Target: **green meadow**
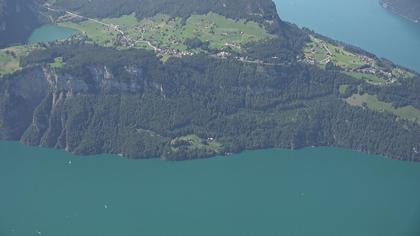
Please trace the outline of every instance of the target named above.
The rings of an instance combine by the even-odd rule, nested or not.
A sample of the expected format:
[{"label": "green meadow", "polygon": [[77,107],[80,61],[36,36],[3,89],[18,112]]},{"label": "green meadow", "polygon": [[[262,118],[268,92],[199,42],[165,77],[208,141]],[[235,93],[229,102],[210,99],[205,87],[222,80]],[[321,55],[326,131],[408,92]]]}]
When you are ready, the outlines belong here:
[{"label": "green meadow", "polygon": [[127,47],[118,43],[118,37],[119,33],[115,27],[116,27],[128,38],[134,42],[134,47],[151,49],[150,44],[162,50],[172,50],[185,51],[189,49],[185,43],[186,39],[192,39],[197,38],[206,43],[208,42],[210,47],[216,49],[221,49],[229,48],[235,51],[241,51],[244,44],[269,38],[274,36],[267,33],[266,30],[254,22],[242,20],[233,20],[214,13],[210,13],[206,15],[193,15],[184,21],[180,18],[174,18],[164,15],[157,15],[153,17],[144,19],[139,21],[133,14],[124,16],[117,18],[108,18],[100,20],[103,24],[90,20],[79,22],[72,22],[68,21],[59,23],[60,26],[76,29],[86,34],[89,39],[101,45],[120,48]]},{"label": "green meadow", "polygon": [[381,101],[375,96],[370,95],[366,93],[362,95],[355,94],[345,100],[347,103],[353,106],[363,107],[365,106],[371,110],[381,112],[388,112],[393,114],[403,119],[409,120],[415,122],[420,122],[420,110],[419,110],[412,106],[407,106],[396,108],[390,103],[385,102]]},{"label": "green meadow", "polygon": [[20,65],[20,59],[25,56],[31,51],[41,47],[38,45],[23,45],[21,46],[16,46],[3,49],[0,49],[0,77],[2,77],[6,75],[11,74],[22,69]]}]

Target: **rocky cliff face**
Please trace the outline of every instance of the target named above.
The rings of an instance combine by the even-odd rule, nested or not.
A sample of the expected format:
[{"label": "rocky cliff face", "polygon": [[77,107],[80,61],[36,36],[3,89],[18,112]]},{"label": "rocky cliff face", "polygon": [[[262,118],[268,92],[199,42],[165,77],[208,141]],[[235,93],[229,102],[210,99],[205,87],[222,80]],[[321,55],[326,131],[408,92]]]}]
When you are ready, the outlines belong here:
[{"label": "rocky cliff face", "polygon": [[380,2],[384,8],[388,9],[409,19],[419,24],[420,20],[420,1],[418,0],[380,0]]},{"label": "rocky cliff face", "polygon": [[[8,78],[3,78],[0,89],[2,94],[0,102],[0,139],[7,140],[19,140],[24,143],[32,145],[59,148],[78,153],[87,154],[106,152],[117,154],[121,153],[135,157],[147,157],[158,156],[161,152],[147,152],[142,155],[143,151],[127,151],[121,141],[127,140],[127,134],[132,135],[134,139],[139,138],[143,139],[145,134],[138,131],[134,128],[124,127],[119,116],[129,116],[131,111],[121,109],[122,99],[139,99],[147,87],[148,93],[155,93],[158,98],[162,96],[162,85],[144,77],[142,68],[132,65],[125,66],[117,69],[125,71],[126,76],[124,80],[115,78],[112,70],[104,65],[86,65],[85,69],[90,72],[82,77],[64,72],[59,72],[48,67],[39,67],[26,70]],[[162,141],[168,140],[157,137],[151,145],[162,145]],[[120,129],[127,129],[123,134]],[[125,137],[118,138],[121,134]]]},{"label": "rocky cliff face", "polygon": [[28,70],[25,70],[18,74],[12,79],[5,78],[0,84],[0,130],[0,138],[6,140],[19,140],[31,121],[33,112],[48,93],[48,85],[43,72],[41,69],[32,69]]},{"label": "rocky cliff face", "polygon": [[[294,68],[282,67],[276,68],[210,59],[203,61],[205,57],[198,57],[175,60],[166,64],[148,64],[144,59],[131,63],[120,63],[116,66],[100,63],[84,64],[80,67],[53,69],[46,65],[32,67],[0,80],[0,140],[17,140],[30,145],[58,148],[79,154],[92,154],[105,153],[120,154],[133,158],[143,158],[158,157],[177,160],[204,157],[249,149],[277,147],[292,148],[333,145],[388,155],[394,158],[419,161],[420,139],[419,127],[405,122],[395,122],[395,117],[348,107],[336,94],[334,81],[339,79],[337,74],[317,75],[299,64]],[[326,80],[324,76],[334,76]]]}]

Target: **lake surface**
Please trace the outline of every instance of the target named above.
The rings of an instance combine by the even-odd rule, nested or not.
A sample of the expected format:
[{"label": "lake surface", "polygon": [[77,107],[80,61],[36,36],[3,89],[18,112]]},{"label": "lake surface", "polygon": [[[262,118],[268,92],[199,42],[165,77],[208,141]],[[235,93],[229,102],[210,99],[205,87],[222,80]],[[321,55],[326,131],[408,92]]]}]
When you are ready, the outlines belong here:
[{"label": "lake surface", "polygon": [[0,235],[5,236],[51,235],[56,236],[175,235],[184,236],[245,235],[344,236],[420,236],[420,165],[334,148],[305,149],[300,151],[270,150],[248,152],[230,157],[220,157],[202,161],[170,162],[155,160],[133,161],[111,156],[79,157],[61,151],[28,147],[9,142],[0,142],[0,149]]},{"label": "lake surface", "polygon": [[34,30],[28,39],[28,43],[32,44],[33,43],[44,42],[48,42],[65,39],[69,37],[74,34],[77,30],[69,28],[57,26],[58,25],[47,24],[49,25],[44,25]]},{"label": "lake surface", "polygon": [[[29,147],[12,142],[0,142],[0,236],[13,236],[49,235],[58,236],[113,236],[117,235],[182,236],[282,235],[289,236],[416,236],[420,235],[420,164],[389,160],[381,157],[335,148],[320,148],[295,151],[279,150],[268,150],[248,152],[227,158],[221,157],[201,161],[169,162],[157,160],[132,161],[107,155],[94,157],[78,157],[62,151]],[[276,0],[281,17],[331,37],[360,46],[379,55],[420,71],[419,59],[420,45],[420,27],[380,8],[376,0]],[[42,27],[34,32],[29,42],[51,41],[68,37],[75,31],[50,25]]]},{"label": "lake surface", "polygon": [[377,0],[275,0],[280,16],[283,20],[295,23],[300,26],[304,26],[329,37],[358,46],[379,56],[387,58],[398,64],[402,65],[420,72],[420,25],[387,11],[380,6]]}]

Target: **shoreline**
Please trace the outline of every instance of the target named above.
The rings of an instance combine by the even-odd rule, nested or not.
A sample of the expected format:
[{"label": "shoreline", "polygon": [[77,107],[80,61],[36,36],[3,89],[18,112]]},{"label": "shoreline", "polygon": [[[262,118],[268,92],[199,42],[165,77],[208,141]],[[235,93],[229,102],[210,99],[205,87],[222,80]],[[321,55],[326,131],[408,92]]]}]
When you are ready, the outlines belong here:
[{"label": "shoreline", "polygon": [[91,158],[107,156],[119,159],[125,160],[138,161],[155,159],[167,162],[183,162],[205,160],[217,158],[229,158],[241,155],[245,153],[275,150],[280,150],[293,152],[298,152],[312,149],[316,149],[320,150],[325,149],[340,149],[364,155],[369,155],[378,157],[378,158],[402,162],[420,164],[420,159],[405,159],[401,157],[394,157],[381,153],[372,152],[367,150],[360,149],[337,145],[323,145],[317,146],[311,145],[303,146],[298,148],[278,147],[247,148],[245,148],[235,152],[227,152],[215,153],[210,155],[198,156],[191,158],[165,158],[161,156],[153,156],[142,158],[131,157],[121,153],[116,153],[104,151],[88,153],[77,153],[64,148],[48,147],[49,146],[27,144],[17,140],[0,140],[0,145],[7,142],[16,144],[24,148],[30,148],[42,150],[47,150],[66,153],[65,154],[81,158]]}]

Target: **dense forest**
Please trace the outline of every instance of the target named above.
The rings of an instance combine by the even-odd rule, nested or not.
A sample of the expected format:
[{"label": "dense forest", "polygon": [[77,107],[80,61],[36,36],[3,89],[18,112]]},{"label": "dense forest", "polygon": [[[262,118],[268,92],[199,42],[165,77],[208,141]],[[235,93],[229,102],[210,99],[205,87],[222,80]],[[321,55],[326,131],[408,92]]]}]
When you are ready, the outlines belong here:
[{"label": "dense forest", "polygon": [[123,0],[119,1],[105,0],[95,0],[91,1],[79,0],[70,1],[64,0],[56,0],[53,4],[54,6],[72,10],[79,12],[84,15],[100,18],[111,17],[117,17],[123,15],[130,14],[134,12],[139,19],[153,16],[157,14],[166,14],[175,17],[183,17],[187,18],[193,14],[204,14],[211,11],[234,19],[258,19],[273,20],[278,18],[277,12],[273,2],[269,0],[210,0],[206,1],[196,0]]},{"label": "dense forest", "polygon": [[[18,139],[27,144],[59,148],[82,154],[89,154],[105,152],[125,155],[131,158],[142,158],[159,157],[172,160],[196,158],[242,151],[248,149],[279,147],[292,149],[310,146],[339,146],[407,160],[420,160],[420,127],[414,123],[403,121],[396,122],[393,115],[349,106],[342,101],[338,88],[342,83],[360,85],[360,81],[336,72],[323,70],[313,66],[292,62],[286,66],[274,66],[250,64],[232,60],[212,58],[206,55],[171,59],[164,64],[151,52],[140,50],[121,51],[90,45],[74,45],[68,44],[33,52],[22,62],[27,69],[0,81],[0,107],[1,139]],[[41,66],[52,62],[60,56],[66,64],[60,69],[49,69]],[[198,141],[185,140],[192,135],[198,137]]]},{"label": "dense forest", "polygon": [[41,25],[42,17],[39,13],[38,4],[38,0],[0,0],[0,48],[15,44],[22,43],[26,42],[27,39],[33,30]]}]

